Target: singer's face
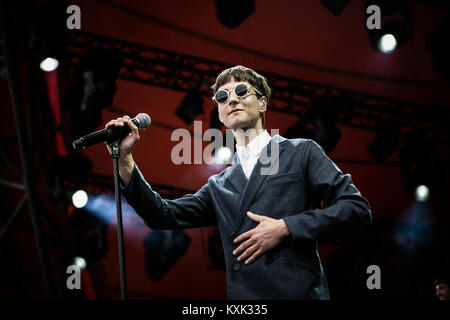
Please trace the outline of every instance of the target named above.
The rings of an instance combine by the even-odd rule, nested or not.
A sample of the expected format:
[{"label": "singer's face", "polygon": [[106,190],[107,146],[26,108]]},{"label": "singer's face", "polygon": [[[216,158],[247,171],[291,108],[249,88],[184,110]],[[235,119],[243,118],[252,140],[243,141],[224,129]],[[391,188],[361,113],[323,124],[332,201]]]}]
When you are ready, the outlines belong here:
[{"label": "singer's face", "polygon": [[445,283],[440,283],[435,286],[436,294],[439,300],[450,300],[450,290],[449,286]]},{"label": "singer's face", "polygon": [[233,77],[231,81],[220,87],[217,91],[224,89],[228,91],[229,95],[228,101],[224,103],[219,103],[218,106],[219,120],[229,129],[244,129],[244,130],[256,128],[259,121],[261,121],[260,114],[260,102],[257,98],[253,87],[249,84],[249,92],[243,97],[237,97],[233,89],[242,82],[236,82]]}]

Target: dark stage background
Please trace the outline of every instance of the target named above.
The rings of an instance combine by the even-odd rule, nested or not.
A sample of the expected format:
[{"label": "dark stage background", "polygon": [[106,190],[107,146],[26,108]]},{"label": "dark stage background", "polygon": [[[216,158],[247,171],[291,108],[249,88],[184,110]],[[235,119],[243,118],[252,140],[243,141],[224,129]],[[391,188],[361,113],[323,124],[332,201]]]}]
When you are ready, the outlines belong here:
[{"label": "dark stage background", "polygon": [[[254,69],[266,76],[275,93],[266,116],[266,128],[291,137],[305,137],[309,134],[296,125],[299,120],[309,129],[319,130],[317,118],[326,117],[325,128],[339,128],[340,134],[335,145],[331,142],[328,154],[344,173],[350,173],[356,186],[371,204],[374,221],[372,228],[352,240],[342,239],[319,244],[319,251],[329,283],[331,296],[335,300],[435,299],[433,277],[448,271],[450,221],[448,212],[450,91],[448,58],[449,38],[448,1],[406,1],[389,16],[381,5],[382,23],[393,17],[409,23],[410,37],[390,55],[372,48],[366,25],[365,1],[350,0],[339,14],[334,14],[325,4],[340,1],[229,1],[231,17],[220,11],[220,15],[230,26],[246,8],[246,3],[255,5],[253,12],[234,28],[229,28],[219,19],[218,10],[223,1],[201,0],[182,1],[88,0],[80,1],[3,1],[1,35],[6,46],[0,55],[11,54],[12,60],[2,59],[0,148],[1,154],[0,183],[0,298],[120,299],[120,286],[111,158],[102,143],[78,152],[71,149],[71,141],[84,134],[101,129],[110,120],[126,114],[132,116],[144,111],[152,117],[152,126],[146,131],[141,131],[141,140],[134,150],[134,158],[147,179],[164,197],[171,198],[195,191],[207,182],[208,177],[223,170],[227,165],[189,164],[175,165],[171,160],[171,151],[178,141],[171,141],[172,130],[184,128],[199,135],[214,124],[214,107],[208,89],[217,74],[226,67],[240,64]],[[218,232],[214,227],[179,231],[151,231],[124,202],[124,230],[129,299],[226,299],[225,275]],[[68,290],[66,270],[76,256],[84,256],[88,265],[82,272],[81,290]],[[192,116],[203,124],[199,130],[175,113],[180,104],[200,107],[198,101],[202,101],[202,109]],[[59,67],[53,72],[40,71],[38,61],[45,49],[52,50],[59,59]],[[366,285],[369,265],[379,265],[381,273],[381,289],[369,290]],[[71,192],[80,187],[87,191],[90,200],[84,209],[75,209],[70,200]],[[66,10],[70,4],[80,7],[81,29],[67,30],[66,22],[70,15]],[[36,231],[27,199],[34,200],[34,215],[42,219],[42,248],[38,251]],[[430,186],[429,201],[419,201],[414,197],[415,181]],[[388,133],[383,141],[380,132],[377,147],[392,149],[383,156],[367,150],[380,131]],[[16,100],[12,99],[10,81],[13,73],[17,75]],[[27,173],[20,154],[21,141],[26,141]],[[27,176],[32,195],[24,199],[23,180]],[[333,132],[322,132],[314,137],[333,138]],[[24,130],[18,130],[15,120],[22,117]],[[330,140],[319,140],[320,144],[329,146]],[[91,70],[94,78],[86,76],[85,70]],[[187,92],[195,97],[186,103]]]}]

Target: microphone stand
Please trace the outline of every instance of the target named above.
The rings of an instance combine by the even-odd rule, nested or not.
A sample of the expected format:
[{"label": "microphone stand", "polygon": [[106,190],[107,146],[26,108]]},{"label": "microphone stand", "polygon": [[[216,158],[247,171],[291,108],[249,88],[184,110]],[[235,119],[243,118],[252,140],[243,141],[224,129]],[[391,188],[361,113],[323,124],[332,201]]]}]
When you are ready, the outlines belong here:
[{"label": "microphone stand", "polygon": [[117,222],[118,241],[119,259],[120,272],[121,288],[121,300],[127,300],[126,285],[125,258],[124,252],[123,235],[122,212],[121,199],[120,195],[119,180],[119,166],[118,161],[120,154],[119,147],[121,140],[117,140],[115,141],[107,143],[111,149],[111,156],[113,160],[114,180],[115,200],[116,204]]}]

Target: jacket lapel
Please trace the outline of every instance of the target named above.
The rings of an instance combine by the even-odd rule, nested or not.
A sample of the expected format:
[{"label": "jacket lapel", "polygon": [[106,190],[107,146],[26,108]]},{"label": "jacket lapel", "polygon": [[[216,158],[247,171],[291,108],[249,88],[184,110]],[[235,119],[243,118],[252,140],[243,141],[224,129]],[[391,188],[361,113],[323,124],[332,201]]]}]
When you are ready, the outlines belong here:
[{"label": "jacket lapel", "polygon": [[[279,158],[284,149],[282,142],[286,140],[286,139],[276,134],[262,151],[246,185],[242,196],[238,212],[238,218],[236,221],[236,228],[238,230],[247,216],[247,212],[257,192],[268,175],[277,173],[279,166]],[[263,155],[267,155],[271,160],[270,164],[264,163],[261,162]],[[244,174],[242,168],[239,168],[242,176],[246,179]],[[238,158],[237,155],[234,156]]]},{"label": "jacket lapel", "polygon": [[227,179],[236,191],[241,195],[242,195],[247,184],[247,179],[244,173],[238,157],[236,152],[235,154],[232,163],[228,170],[228,177]]}]

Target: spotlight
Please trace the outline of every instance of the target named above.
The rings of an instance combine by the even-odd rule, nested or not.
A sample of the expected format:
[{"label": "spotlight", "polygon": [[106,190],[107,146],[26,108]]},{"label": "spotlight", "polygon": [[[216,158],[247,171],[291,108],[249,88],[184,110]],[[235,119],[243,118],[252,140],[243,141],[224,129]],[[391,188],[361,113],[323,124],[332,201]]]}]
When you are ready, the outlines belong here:
[{"label": "spotlight", "polygon": [[233,155],[232,151],[227,147],[225,146],[219,147],[215,154],[215,159],[217,164],[225,164],[229,162]]},{"label": "spotlight", "polygon": [[76,67],[74,74],[74,83],[70,86],[62,104],[63,114],[67,129],[72,140],[89,133],[93,131],[101,124],[102,118],[102,110],[110,106],[112,103],[116,89],[115,79],[119,72],[122,65],[122,58],[120,52],[95,49],[84,54]]},{"label": "spotlight", "polygon": [[321,3],[326,7],[336,16],[338,16],[346,6],[348,4],[349,0],[322,0]]},{"label": "spotlight", "polygon": [[[234,136],[231,134],[230,136],[230,130],[226,130],[224,135],[222,135],[222,146],[215,146],[215,152],[214,156],[216,164],[224,164],[229,163],[233,156],[234,152],[233,153],[234,147]],[[218,109],[216,106],[212,111],[210,117],[210,129],[222,130],[223,125],[220,120],[218,114]],[[227,144],[227,139],[229,139],[229,142],[232,142],[232,146]]]},{"label": "spotlight", "polygon": [[378,45],[379,50],[382,52],[387,54],[392,52],[396,49],[397,45],[397,41],[394,35],[392,34],[384,34],[380,39]]},{"label": "spotlight", "polygon": [[325,118],[318,118],[314,120],[315,128],[316,128],[314,137],[316,142],[322,147],[327,154],[332,152],[336,146],[340,138],[341,134],[340,130],[335,123],[331,123]]},{"label": "spotlight", "polygon": [[145,260],[147,276],[154,281],[159,281],[176,263],[181,257],[185,255],[191,242],[191,238],[181,230],[151,230],[144,239],[144,245],[146,249],[145,254]]},{"label": "spotlight", "polygon": [[66,228],[71,231],[72,236],[73,256],[83,258],[75,260],[75,264],[82,266],[92,265],[102,257],[103,257],[107,250],[107,231],[108,225],[86,210],[84,209],[75,209],[68,219]]},{"label": "spotlight", "polygon": [[204,103],[202,95],[196,90],[191,90],[193,91],[188,92],[186,96],[183,99],[179,106],[175,112],[187,125],[191,124],[196,116],[203,113],[203,103]]},{"label": "spotlight", "polygon": [[450,55],[450,43],[449,39],[450,31],[450,15],[447,16],[443,25],[438,28],[429,38],[426,43],[426,47],[431,51],[432,55],[433,64],[436,71],[440,76],[450,80],[450,61],[448,58]]},{"label": "spotlight", "polygon": [[81,257],[78,256],[74,258],[73,264],[78,266],[81,269],[79,270],[83,270],[86,269],[87,265],[87,264],[86,260],[82,257]]},{"label": "spotlight", "polygon": [[55,70],[59,64],[58,59],[64,56],[64,40],[67,32],[65,20],[66,14],[66,8],[62,2],[55,0],[43,1],[31,8],[35,14],[33,14],[30,23],[27,42],[28,48],[33,55],[42,70],[48,72]]},{"label": "spotlight", "polygon": [[428,200],[430,195],[430,192],[428,187],[424,185],[419,185],[416,189],[415,194],[416,200],[422,202],[424,202]]},{"label": "spotlight", "polygon": [[208,250],[210,261],[208,268],[208,269],[225,270],[225,263],[222,243],[219,230],[216,228],[213,234],[209,237],[208,246]]},{"label": "spotlight", "polygon": [[412,205],[404,214],[404,215],[396,225],[393,230],[393,239],[399,247],[401,247],[405,250],[412,252],[419,248],[430,244],[429,242],[432,237],[430,225],[430,213],[427,204],[424,202],[419,201],[412,204]]},{"label": "spotlight", "polygon": [[406,41],[411,40],[413,35],[413,27],[409,8],[406,1],[371,0],[366,2],[366,7],[370,5],[376,5],[380,7],[381,15],[381,29],[367,29],[369,40],[373,49],[381,52],[387,54],[393,53],[398,48],[403,45]]},{"label": "spotlight", "polygon": [[218,107],[216,106],[212,111],[210,117],[210,128],[215,128],[213,129],[221,130],[223,126],[219,118],[218,111]]},{"label": "spotlight", "polygon": [[[441,177],[441,172],[439,160],[436,153],[433,145],[421,134],[411,134],[406,137],[403,145],[399,152],[400,166],[402,174],[407,190],[412,196],[416,196],[418,191],[419,196],[424,197],[432,191],[440,181]],[[422,186],[426,186],[429,192],[424,192],[427,190]]]},{"label": "spotlight", "polygon": [[215,164],[227,164],[231,163],[231,161],[234,155],[235,145],[235,141],[234,136],[232,130],[227,129],[224,134],[220,136],[221,141],[216,141],[216,136],[212,136],[211,140],[213,144],[213,148]]},{"label": "spotlight", "polygon": [[369,153],[373,156],[378,163],[382,163],[387,157],[395,152],[400,142],[400,138],[398,134],[395,133],[390,130],[379,130],[376,134],[375,142],[370,145],[367,149]]},{"label": "spotlight", "polygon": [[[73,202],[74,188],[81,187],[85,184],[92,171],[92,161],[88,158],[77,155],[72,155],[65,157],[58,157],[54,159],[48,174],[47,178],[49,182],[50,193],[50,200],[57,201],[67,204],[67,201]],[[80,199],[80,193],[77,193],[76,200]]]},{"label": "spotlight", "polygon": [[255,8],[254,1],[252,0],[216,0],[216,8],[218,17],[220,22],[226,27],[232,29],[238,26],[254,12]]},{"label": "spotlight", "polygon": [[43,71],[50,72],[56,70],[57,66],[58,68],[59,63],[57,59],[49,57],[47,57],[40,63],[40,67]]},{"label": "spotlight", "polygon": [[314,128],[306,122],[308,121],[305,117],[304,119],[305,114],[299,117],[301,118],[291,127],[286,130],[284,134],[285,137],[290,139],[297,138],[314,139]]},{"label": "spotlight", "polygon": [[326,96],[311,100],[311,104],[308,110],[300,116],[300,120],[292,127],[287,130],[284,135],[289,138],[302,138],[311,139],[317,142],[324,150],[328,154],[333,151],[339,140],[341,135],[340,129],[338,128],[336,124],[343,101],[339,97]]},{"label": "spotlight", "polygon": [[72,201],[73,205],[77,208],[82,208],[86,205],[88,201],[88,197],[87,193],[83,190],[79,190],[75,192],[72,197]]}]

